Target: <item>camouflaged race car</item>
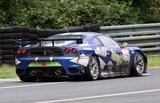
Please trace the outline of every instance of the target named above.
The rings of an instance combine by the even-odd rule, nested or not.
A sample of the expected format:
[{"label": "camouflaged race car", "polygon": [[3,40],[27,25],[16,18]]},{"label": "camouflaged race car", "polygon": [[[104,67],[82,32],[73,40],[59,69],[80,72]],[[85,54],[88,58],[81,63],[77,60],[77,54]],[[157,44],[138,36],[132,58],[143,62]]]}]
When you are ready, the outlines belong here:
[{"label": "camouflaged race car", "polygon": [[122,46],[112,38],[101,33],[87,32],[77,32],[73,33],[66,33],[54,35],[42,40],[34,41],[31,44],[19,49],[16,53],[16,72],[20,79],[24,82],[36,81],[37,79],[45,77],[52,77],[53,79],[59,77],[66,77],[75,78],[81,76],[88,80],[95,80],[99,78],[119,76],[127,76],[129,75],[140,76],[147,71],[147,58],[145,54],[138,47],[130,46],[125,46],[127,47]]}]

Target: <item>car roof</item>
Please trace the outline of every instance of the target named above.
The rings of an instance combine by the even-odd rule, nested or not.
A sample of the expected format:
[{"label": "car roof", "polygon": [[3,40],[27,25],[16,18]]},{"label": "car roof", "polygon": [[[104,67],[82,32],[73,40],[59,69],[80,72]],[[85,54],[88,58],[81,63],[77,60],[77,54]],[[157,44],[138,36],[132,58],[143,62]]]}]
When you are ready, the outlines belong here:
[{"label": "car roof", "polygon": [[[102,33],[92,32],[67,32],[69,33],[65,33],[55,34],[58,35],[74,35],[75,37],[75,35],[79,36],[82,35],[84,41],[88,41],[86,42],[91,43],[92,39],[98,35],[103,35],[108,37],[111,38],[109,35],[106,35]],[[53,34],[53,36],[54,36],[54,35]]]}]

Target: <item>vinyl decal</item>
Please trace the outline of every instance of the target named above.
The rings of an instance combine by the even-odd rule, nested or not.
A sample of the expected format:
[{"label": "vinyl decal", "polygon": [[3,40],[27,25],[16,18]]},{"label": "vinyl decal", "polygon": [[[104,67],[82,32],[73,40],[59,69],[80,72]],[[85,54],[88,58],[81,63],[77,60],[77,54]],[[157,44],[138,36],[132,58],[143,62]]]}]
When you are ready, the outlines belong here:
[{"label": "vinyl decal", "polygon": [[54,60],[53,59],[53,57],[50,57],[50,61]]},{"label": "vinyl decal", "polygon": [[112,52],[111,59],[115,61],[116,61],[117,65],[121,64],[123,60],[123,56],[118,54],[114,52]]},{"label": "vinyl decal", "polygon": [[35,57],[35,61],[38,61],[38,57]]},{"label": "vinyl decal", "polygon": [[100,66],[103,70],[106,64],[101,58],[99,58]]},{"label": "vinyl decal", "polygon": [[95,53],[101,56],[105,57],[110,53],[108,53],[106,48],[105,47],[101,48],[97,47],[95,51]]},{"label": "vinyl decal", "polygon": [[81,55],[69,61],[76,63],[87,67],[89,61],[89,57],[83,54],[81,54]]},{"label": "vinyl decal", "polygon": [[15,60],[15,64],[17,65],[21,63],[16,57]]},{"label": "vinyl decal", "polygon": [[126,61],[130,61],[130,56],[129,51],[125,49],[121,49],[123,56],[123,60]]},{"label": "vinyl decal", "polygon": [[30,67],[60,67],[61,65],[59,62],[55,61],[53,62],[32,62],[27,66]]}]

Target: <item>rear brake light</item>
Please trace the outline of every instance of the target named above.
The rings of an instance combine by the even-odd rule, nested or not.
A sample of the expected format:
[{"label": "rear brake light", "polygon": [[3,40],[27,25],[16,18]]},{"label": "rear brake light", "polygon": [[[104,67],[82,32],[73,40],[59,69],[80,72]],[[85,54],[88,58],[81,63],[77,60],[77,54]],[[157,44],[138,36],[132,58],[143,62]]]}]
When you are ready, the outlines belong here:
[{"label": "rear brake light", "polygon": [[71,51],[74,55],[75,54],[78,52],[77,48],[72,48]]},{"label": "rear brake light", "polygon": [[16,53],[18,55],[22,54],[21,53],[21,50],[17,50]]},{"label": "rear brake light", "polygon": [[25,49],[20,49],[15,53],[18,55],[22,55],[27,53],[27,50]]},{"label": "rear brake light", "polygon": [[27,50],[26,49],[22,49],[21,52],[22,54],[26,54]]},{"label": "rear brake light", "polygon": [[69,48],[65,48],[64,51],[67,55],[68,54],[70,53],[70,49]]}]

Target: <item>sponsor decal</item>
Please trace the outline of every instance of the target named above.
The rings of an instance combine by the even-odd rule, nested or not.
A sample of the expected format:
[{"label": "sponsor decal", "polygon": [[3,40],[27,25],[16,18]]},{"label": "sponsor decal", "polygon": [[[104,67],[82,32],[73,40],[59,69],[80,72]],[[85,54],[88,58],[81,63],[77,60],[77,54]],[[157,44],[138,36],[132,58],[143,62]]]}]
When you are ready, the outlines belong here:
[{"label": "sponsor decal", "polygon": [[30,47],[30,45],[26,45],[25,47]]},{"label": "sponsor decal", "polygon": [[61,65],[59,62],[55,61],[51,62],[32,62],[27,66],[30,67],[60,67]]},{"label": "sponsor decal", "polygon": [[112,52],[111,59],[117,62],[117,65],[121,64],[123,60],[123,56],[114,52]]},{"label": "sponsor decal", "polygon": [[103,77],[109,77],[110,76],[109,73],[105,72],[102,72],[101,75]]},{"label": "sponsor decal", "polygon": [[125,49],[121,49],[122,53],[126,55],[129,55],[129,51]]},{"label": "sponsor decal", "polygon": [[42,62],[42,67],[46,67],[46,62]]},{"label": "sponsor decal", "polygon": [[69,61],[71,61],[71,62],[79,64],[84,66],[87,67],[89,61],[89,57],[83,54],[81,54],[81,55]]},{"label": "sponsor decal", "polygon": [[99,59],[100,63],[100,66],[103,70],[106,64],[100,57]]},{"label": "sponsor decal", "polygon": [[94,50],[92,48],[88,47],[83,47],[84,50]]},{"label": "sponsor decal", "polygon": [[35,57],[35,61],[37,62],[38,61],[38,57]]},{"label": "sponsor decal", "polygon": [[54,60],[53,59],[53,57],[50,57],[50,61]]},{"label": "sponsor decal", "polygon": [[78,46],[85,47],[86,46],[87,47],[90,45],[87,43],[83,43],[85,44],[81,44]]},{"label": "sponsor decal", "polygon": [[121,49],[121,50],[123,54],[122,57],[123,55],[123,60],[128,61],[130,60],[130,57],[129,50],[125,49]]},{"label": "sponsor decal", "polygon": [[21,63],[16,57],[15,60],[15,65],[17,65]]},{"label": "sponsor decal", "polygon": [[104,47],[101,48],[97,47],[95,51],[95,53],[101,56],[105,57],[110,53],[106,52],[109,50]]}]

